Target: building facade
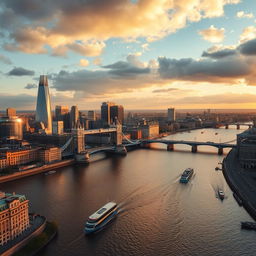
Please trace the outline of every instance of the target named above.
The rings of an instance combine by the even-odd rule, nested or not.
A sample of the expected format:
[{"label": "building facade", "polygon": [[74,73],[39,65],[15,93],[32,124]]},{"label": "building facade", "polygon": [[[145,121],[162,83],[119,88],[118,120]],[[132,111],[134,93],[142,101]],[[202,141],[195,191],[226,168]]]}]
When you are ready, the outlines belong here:
[{"label": "building facade", "polygon": [[47,76],[43,75],[40,76],[38,91],[37,99],[36,114],[36,121],[38,122],[42,122],[44,125],[46,134],[51,134],[52,132],[52,122],[51,103],[50,98],[48,85],[48,81]]},{"label": "building facade", "polygon": [[39,160],[44,163],[51,163],[56,161],[60,161],[62,159],[61,156],[61,149],[57,147],[50,147],[52,148],[41,149],[39,152]]},{"label": "building facade", "polygon": [[77,106],[73,106],[71,107],[70,116],[70,121],[71,129],[76,127],[78,123],[79,119],[79,111]]},{"label": "building facade", "polygon": [[9,241],[13,239],[25,231],[29,226],[29,205],[28,207],[29,202],[24,195],[8,194],[0,191],[0,245],[4,245]]},{"label": "building facade", "polygon": [[124,109],[122,105],[114,105],[110,107],[110,117],[111,123],[115,123],[117,119],[120,124],[123,124],[124,118]]},{"label": "building facade", "polygon": [[175,108],[168,108],[167,119],[168,122],[174,122],[176,119]]},{"label": "building facade", "polygon": [[53,121],[53,131],[52,133],[56,135],[60,135],[63,134],[64,130],[64,122],[62,121]]},{"label": "building facade", "polygon": [[114,103],[110,102],[103,102],[101,106],[101,120],[106,124],[110,125],[111,123],[110,108],[110,107],[115,105]]},{"label": "building facade", "polygon": [[23,127],[22,120],[19,118],[15,116],[9,116],[5,117],[1,117],[0,120],[0,138],[11,139],[15,139],[22,140],[23,136]]},{"label": "building facade", "polygon": [[89,119],[87,120],[94,121],[96,120],[96,115],[95,111],[91,110],[89,110],[88,113],[87,117]]},{"label": "building facade", "polygon": [[57,105],[55,108],[55,120],[58,121],[63,121],[64,115],[69,113],[69,109],[68,106],[63,106]]}]

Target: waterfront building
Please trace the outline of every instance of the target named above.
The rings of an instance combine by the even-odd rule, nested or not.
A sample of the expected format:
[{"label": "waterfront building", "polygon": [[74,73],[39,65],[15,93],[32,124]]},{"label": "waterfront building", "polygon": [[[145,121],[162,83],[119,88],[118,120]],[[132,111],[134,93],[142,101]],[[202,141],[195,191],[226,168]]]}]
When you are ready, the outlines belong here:
[{"label": "waterfront building", "polygon": [[68,114],[69,113],[69,109],[68,106],[62,106],[59,105],[55,106],[55,120],[58,121],[63,121],[64,117],[64,115]]},{"label": "waterfront building", "polygon": [[243,168],[248,169],[252,169],[256,170],[256,128],[255,126],[252,128],[247,130],[242,133],[237,135],[237,156],[240,164]]},{"label": "waterfront building", "polygon": [[16,116],[16,110],[13,108],[7,108],[6,111],[6,115],[7,117],[11,117]]},{"label": "waterfront building", "polygon": [[63,134],[64,129],[64,125],[63,121],[53,121],[53,134],[59,135]]},{"label": "waterfront building", "polygon": [[0,138],[13,139],[15,139],[22,140],[23,134],[23,129],[22,120],[16,116],[7,116],[5,117],[1,117],[0,120]]},{"label": "waterfront building", "polygon": [[9,241],[13,239],[24,232],[30,226],[29,221],[29,212],[28,208],[29,208],[28,204],[29,202],[24,195],[8,194],[0,191],[0,245],[4,245]]},{"label": "waterfront building", "polygon": [[18,166],[24,164],[25,164],[39,160],[38,159],[38,150],[39,148],[24,148],[19,149],[8,149],[1,151],[0,152],[0,157],[5,158],[6,160],[6,167],[10,166]]},{"label": "waterfront building", "polygon": [[158,137],[159,135],[159,123],[157,122],[149,122],[145,124],[144,124],[140,127],[142,131],[142,138],[151,138]]},{"label": "waterfront building", "polygon": [[7,159],[4,157],[0,157],[0,170],[5,169],[7,166]]},{"label": "waterfront building", "polygon": [[37,97],[36,116],[36,121],[38,122],[42,122],[44,125],[45,129],[44,129],[46,134],[51,134],[52,132],[52,120],[51,105],[49,91],[48,84],[48,80],[46,75],[41,75],[39,81],[38,93]]},{"label": "waterfront building", "polygon": [[70,116],[70,121],[71,129],[75,128],[78,124],[79,118],[79,113],[78,108],[77,106],[73,106],[71,107]]},{"label": "waterfront building", "polygon": [[175,108],[168,108],[168,112],[167,115],[168,113],[167,120],[169,122],[173,122],[177,119],[176,118]]},{"label": "waterfront building", "polygon": [[115,123],[117,119],[120,124],[123,124],[124,118],[124,109],[122,105],[112,105],[114,106],[110,106],[110,117],[111,123]]},{"label": "waterfront building", "polygon": [[61,154],[61,149],[57,147],[50,147],[48,148],[40,149],[39,154],[39,160],[44,163],[51,163],[56,161],[60,161],[62,159]]},{"label": "waterfront building", "polygon": [[96,115],[95,111],[91,110],[89,110],[88,113],[87,117],[89,119],[87,120],[94,121],[96,120]]},{"label": "waterfront building", "polygon": [[106,124],[110,125],[111,123],[110,108],[110,107],[115,105],[114,103],[110,102],[103,102],[101,106],[101,120]]}]

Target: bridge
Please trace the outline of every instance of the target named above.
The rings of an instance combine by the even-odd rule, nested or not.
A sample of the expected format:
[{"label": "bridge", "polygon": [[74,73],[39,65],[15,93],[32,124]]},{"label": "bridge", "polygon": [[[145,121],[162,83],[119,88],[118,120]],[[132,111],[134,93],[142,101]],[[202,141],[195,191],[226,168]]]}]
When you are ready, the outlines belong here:
[{"label": "bridge", "polygon": [[234,142],[235,140],[230,141],[222,143],[210,142],[212,141],[204,142],[193,141],[175,140],[166,140],[160,139],[162,140],[156,139],[148,139],[150,140],[145,140],[141,141],[141,147],[147,148],[152,143],[159,143],[166,144],[167,146],[167,150],[169,151],[173,151],[174,149],[174,145],[179,144],[183,145],[187,145],[191,146],[191,151],[196,154],[198,146],[210,146],[214,147],[218,149],[218,154],[221,155],[223,154],[223,149],[226,148],[234,148],[237,146],[234,144],[230,144],[230,142]]},{"label": "bridge", "polygon": [[233,123],[232,122],[230,123],[218,123],[217,122],[216,127],[223,127],[224,125],[225,129],[229,129],[229,126],[232,125],[236,126],[237,130],[241,129],[240,128],[240,126],[248,126],[248,128],[252,128],[253,126],[253,124],[251,123],[241,123],[237,122]]}]

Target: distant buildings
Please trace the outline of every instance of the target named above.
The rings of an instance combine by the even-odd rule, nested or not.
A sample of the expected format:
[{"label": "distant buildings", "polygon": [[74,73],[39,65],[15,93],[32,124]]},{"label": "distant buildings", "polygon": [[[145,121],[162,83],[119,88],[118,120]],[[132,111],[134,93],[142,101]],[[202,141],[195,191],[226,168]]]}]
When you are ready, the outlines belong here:
[{"label": "distant buildings", "polygon": [[0,191],[0,244],[1,246],[7,243],[8,241],[12,240],[28,229],[30,225],[29,222],[29,212],[28,208],[29,208],[28,204],[29,202],[24,195],[8,194]]},{"label": "distant buildings", "polygon": [[39,152],[39,157],[40,161],[47,164],[47,163],[51,163],[56,161],[60,161],[61,159],[61,149],[57,147],[48,147],[50,148],[41,149]]},{"label": "distant buildings", "polygon": [[51,134],[52,132],[52,120],[51,105],[49,91],[48,85],[48,81],[47,76],[43,75],[41,75],[40,78],[39,83],[37,100],[36,113],[36,121],[38,122],[42,122],[44,126],[43,128],[46,134]]},{"label": "distant buildings", "polygon": [[63,106],[57,105],[55,108],[55,120],[58,121],[63,121],[65,115],[69,113],[69,109],[68,106]]},{"label": "distant buildings", "polygon": [[71,108],[70,115],[70,119],[71,129],[76,127],[78,125],[79,119],[79,114],[78,107],[76,106],[72,106]]},{"label": "distant buildings", "polygon": [[148,123],[144,124],[140,127],[142,132],[142,138],[151,138],[158,137],[159,135],[159,123],[157,122],[146,122]]},{"label": "distant buildings", "polygon": [[88,113],[87,117],[89,121],[95,121],[96,119],[96,115],[95,111],[91,110],[89,110]]},{"label": "distant buildings", "polygon": [[6,116],[0,118],[0,138],[11,139],[15,139],[22,140],[23,136],[23,127],[22,120],[16,116],[16,112],[15,109],[8,108],[6,111]]},{"label": "distant buildings", "polygon": [[109,125],[115,123],[117,119],[122,125],[124,118],[124,111],[123,106],[119,105],[114,104],[116,103],[108,102],[103,102],[101,106],[101,118],[103,122]]},{"label": "distant buildings", "polygon": [[175,109],[173,108],[168,108],[168,112],[167,115],[168,113],[167,120],[169,122],[174,122],[176,119]]},{"label": "distant buildings", "polygon": [[58,135],[59,135],[63,134],[64,130],[64,122],[62,121],[53,121],[53,129],[52,133]]}]

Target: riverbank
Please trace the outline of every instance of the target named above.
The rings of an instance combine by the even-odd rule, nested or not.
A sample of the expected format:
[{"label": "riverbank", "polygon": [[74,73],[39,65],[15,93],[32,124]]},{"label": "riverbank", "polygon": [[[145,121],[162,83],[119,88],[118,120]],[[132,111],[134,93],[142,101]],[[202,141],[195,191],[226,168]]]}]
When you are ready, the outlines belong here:
[{"label": "riverbank", "polygon": [[32,256],[36,255],[52,241],[57,234],[57,224],[53,222],[47,222],[44,230],[41,234],[36,237],[35,237],[26,245],[20,250],[13,255],[14,256]]},{"label": "riverbank", "polygon": [[223,161],[223,174],[228,184],[231,189],[241,200],[243,206],[253,219],[256,220],[256,199],[255,195],[256,191],[256,173],[253,171],[245,170],[241,168],[238,160],[236,156],[236,150],[232,149]]},{"label": "riverbank", "polygon": [[71,159],[69,160],[65,160],[58,162],[50,164],[45,165],[28,170],[19,172],[16,172],[12,174],[6,175],[0,177],[0,183],[2,183],[15,180],[26,177],[49,171],[64,167],[69,166],[75,163],[75,160]]}]

